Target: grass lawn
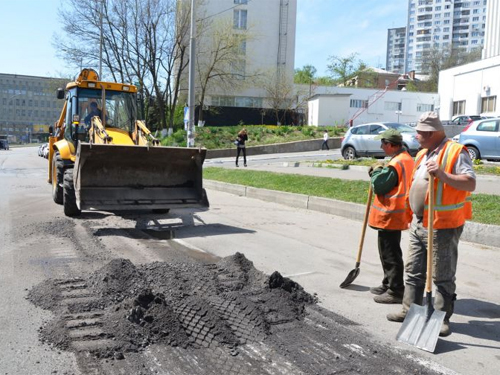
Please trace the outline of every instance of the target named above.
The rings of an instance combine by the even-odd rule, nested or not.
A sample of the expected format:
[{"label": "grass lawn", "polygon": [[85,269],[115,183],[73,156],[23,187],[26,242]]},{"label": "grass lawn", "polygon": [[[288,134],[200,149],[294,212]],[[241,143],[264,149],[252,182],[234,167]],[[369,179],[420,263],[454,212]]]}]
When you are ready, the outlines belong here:
[{"label": "grass lawn", "polygon": [[[204,168],[204,178],[224,182],[267,189],[308,195],[322,197],[360,204],[365,204],[369,185],[367,181],[360,181],[344,180],[333,178],[320,177],[261,171],[257,171],[238,169],[239,170],[213,167]],[[472,198],[473,206],[473,221],[486,224],[500,225],[500,196],[484,194],[473,194]]]}]

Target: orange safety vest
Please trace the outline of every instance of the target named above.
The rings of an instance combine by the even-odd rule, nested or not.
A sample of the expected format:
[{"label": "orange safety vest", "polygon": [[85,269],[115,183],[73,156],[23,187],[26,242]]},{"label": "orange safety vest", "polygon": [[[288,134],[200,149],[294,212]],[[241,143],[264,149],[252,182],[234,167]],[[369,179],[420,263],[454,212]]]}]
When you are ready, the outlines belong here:
[{"label": "orange safety vest", "polygon": [[[466,222],[464,221],[472,218],[472,206],[470,192],[456,189],[436,178],[435,188],[434,222],[433,225],[434,229],[448,229],[460,227]],[[452,174],[453,168],[460,154],[465,147],[455,142],[447,141],[442,149],[439,153],[436,161],[441,169],[447,173]],[[424,227],[428,227],[428,208],[429,192],[427,192],[425,200],[423,223]],[[428,150],[427,149],[423,149],[416,155],[415,172]]]},{"label": "orange safety vest", "polygon": [[414,166],[414,160],[405,150],[393,158],[389,161],[388,166],[392,166],[396,171],[398,175],[398,184],[388,193],[383,195],[376,194],[370,210],[369,221],[370,226],[376,228],[392,230],[403,230],[408,229],[408,226],[411,221],[411,210],[408,209],[406,197],[409,191],[411,179],[410,179]]}]

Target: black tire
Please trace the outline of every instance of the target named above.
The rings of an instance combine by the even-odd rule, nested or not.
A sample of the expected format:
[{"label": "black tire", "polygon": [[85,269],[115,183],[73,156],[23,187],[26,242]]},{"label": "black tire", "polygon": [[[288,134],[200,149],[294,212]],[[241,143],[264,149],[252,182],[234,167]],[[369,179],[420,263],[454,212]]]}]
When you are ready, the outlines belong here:
[{"label": "black tire", "polygon": [[64,214],[69,217],[80,216],[81,212],[76,203],[76,199],[73,178],[73,167],[65,170],[64,174],[63,193],[63,200]]},{"label": "black tire", "polygon": [[342,151],[342,156],[347,160],[352,160],[356,159],[356,152],[354,148],[350,146],[346,146]]},{"label": "black tire", "polygon": [[52,163],[52,177],[51,175],[52,183],[52,196],[55,203],[62,205],[63,203],[63,190],[64,168],[64,164],[59,152],[57,150],[53,156]]},{"label": "black tire", "polygon": [[476,147],[472,146],[467,146],[468,151],[470,156],[472,160],[476,160],[476,159],[480,160],[481,158],[479,150]]}]

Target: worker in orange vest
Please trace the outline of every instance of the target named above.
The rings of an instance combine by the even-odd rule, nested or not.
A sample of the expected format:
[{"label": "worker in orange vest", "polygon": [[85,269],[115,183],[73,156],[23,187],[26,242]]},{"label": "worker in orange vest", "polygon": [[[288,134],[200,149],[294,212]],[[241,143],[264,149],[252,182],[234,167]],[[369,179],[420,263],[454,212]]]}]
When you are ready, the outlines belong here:
[{"label": "worker in orange vest", "polygon": [[395,129],[388,129],[377,136],[375,139],[381,139],[381,147],[387,156],[392,157],[386,165],[376,164],[369,171],[372,187],[375,197],[370,210],[369,225],[378,231],[378,248],[384,274],[381,286],[369,288],[371,292],[375,295],[374,302],[387,304],[394,303],[401,303],[404,291],[404,266],[402,252],[400,244],[402,231],[407,229],[411,220],[411,213],[406,206],[406,198],[414,165],[414,160],[403,145],[402,135]]},{"label": "worker in orange vest", "polygon": [[405,267],[406,275],[405,288],[401,312],[386,315],[389,321],[403,322],[412,303],[422,304],[426,275],[426,267],[428,214],[427,210],[429,197],[428,186],[429,178],[435,178],[434,231],[433,266],[433,279],[436,289],[434,300],[434,309],[446,312],[439,336],[447,336],[451,333],[450,318],[453,314],[456,288],[455,278],[457,266],[458,244],[466,220],[472,218],[472,209],[470,199],[470,192],[475,191],[476,179],[471,160],[466,148],[462,145],[451,141],[447,138],[442,124],[437,114],[433,112],[425,112],[416,124],[417,139],[422,147],[421,151],[417,154],[408,197],[410,207],[414,215],[409,234],[409,244],[408,257]]}]

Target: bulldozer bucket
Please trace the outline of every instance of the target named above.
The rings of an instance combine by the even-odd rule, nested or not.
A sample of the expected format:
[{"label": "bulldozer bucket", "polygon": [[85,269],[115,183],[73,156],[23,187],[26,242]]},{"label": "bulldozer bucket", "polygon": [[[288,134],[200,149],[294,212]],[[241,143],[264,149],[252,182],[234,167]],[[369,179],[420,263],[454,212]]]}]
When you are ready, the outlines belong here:
[{"label": "bulldozer bucket", "polygon": [[169,147],[154,147],[131,145],[105,145],[80,142],[78,146],[74,175],[75,193],[78,207],[83,210],[92,208],[105,211],[126,210],[140,210],[197,207],[201,208],[209,206],[206,193],[202,186],[202,168],[206,153],[205,149]]}]

